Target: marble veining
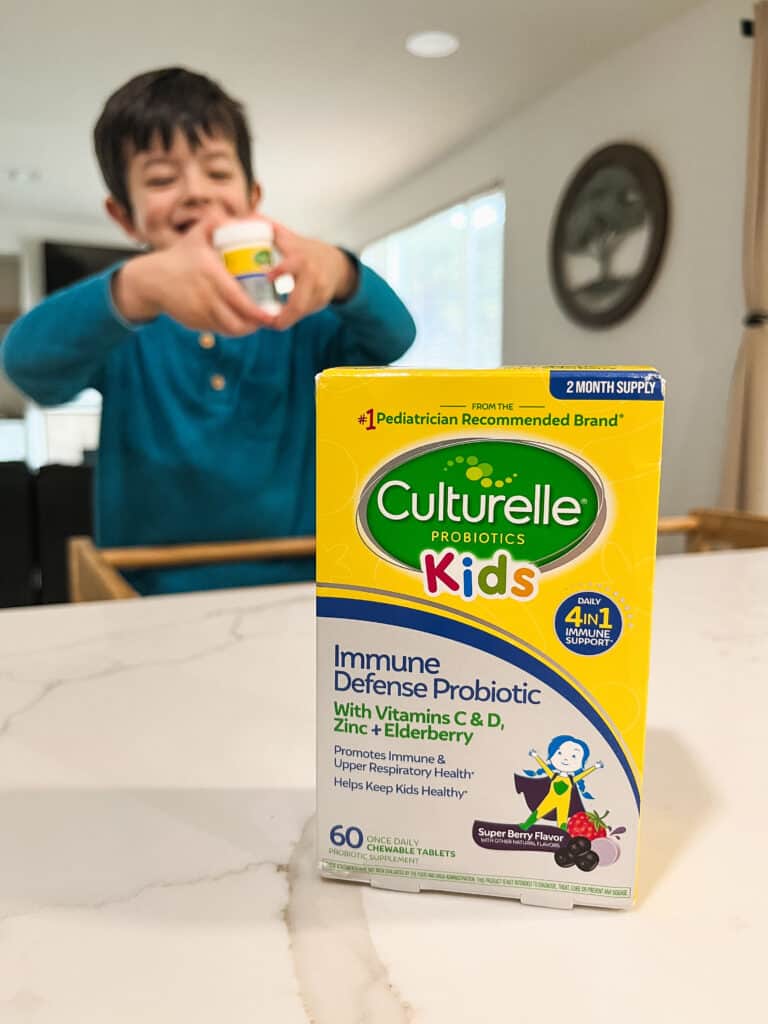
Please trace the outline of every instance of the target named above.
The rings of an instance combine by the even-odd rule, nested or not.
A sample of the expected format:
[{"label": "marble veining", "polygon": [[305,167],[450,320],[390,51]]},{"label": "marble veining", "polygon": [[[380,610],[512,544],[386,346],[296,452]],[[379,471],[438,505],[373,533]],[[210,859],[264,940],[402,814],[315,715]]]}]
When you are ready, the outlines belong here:
[{"label": "marble veining", "polygon": [[289,899],[285,914],[299,988],[308,1019],[316,1024],[410,1024],[414,1019],[411,1009],[394,986],[372,942],[363,905],[364,889],[356,884],[324,881],[318,877],[315,867],[314,818],[306,824],[288,867]]},{"label": "marble veining", "polygon": [[132,891],[113,895],[107,898],[79,903],[56,903],[32,907],[22,913],[15,913],[0,915],[0,923],[55,910],[83,910],[98,911],[137,900],[153,890],[176,889],[192,886],[213,884],[226,879],[235,878],[263,868],[268,868],[273,871],[287,871],[286,866],[266,861],[253,861],[238,867],[215,874],[207,874],[192,878],[183,878],[174,880],[149,882]]},{"label": "marble veining", "polygon": [[[249,636],[257,635],[258,630],[245,630],[244,624],[259,615],[265,608],[289,608],[296,604],[306,605],[306,597],[289,596],[266,605],[232,609],[220,608],[203,613],[202,621],[226,620],[226,635],[223,640],[202,651],[156,661],[143,659],[133,663],[123,660],[115,661],[90,673],[78,673],[68,677],[56,678],[40,687],[39,692],[24,704],[0,718],[0,740],[7,733],[16,719],[35,709],[49,694],[66,685],[107,678],[133,670],[138,665],[147,670],[180,666],[202,656],[210,656],[244,641]],[[52,663],[74,649],[89,649],[89,641],[73,644],[45,645],[45,656]],[[150,626],[132,634],[142,649],[144,639],[154,631],[166,628],[162,626]],[[0,685],[13,682],[15,678],[12,668],[6,667],[2,674]],[[5,650],[6,666],[13,664],[13,651]],[[194,624],[195,620],[191,619],[188,624]]]}]

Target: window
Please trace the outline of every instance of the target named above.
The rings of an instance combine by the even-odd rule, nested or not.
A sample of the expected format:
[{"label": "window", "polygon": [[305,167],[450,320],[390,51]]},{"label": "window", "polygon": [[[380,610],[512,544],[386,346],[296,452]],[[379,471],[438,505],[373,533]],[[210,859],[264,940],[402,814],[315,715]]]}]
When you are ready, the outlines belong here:
[{"label": "window", "polygon": [[496,191],[476,196],[373,243],[363,250],[362,259],[390,283],[407,305],[417,325],[417,336],[414,345],[396,365],[428,367],[491,368],[499,366],[502,360],[503,247],[505,205],[504,192]]}]

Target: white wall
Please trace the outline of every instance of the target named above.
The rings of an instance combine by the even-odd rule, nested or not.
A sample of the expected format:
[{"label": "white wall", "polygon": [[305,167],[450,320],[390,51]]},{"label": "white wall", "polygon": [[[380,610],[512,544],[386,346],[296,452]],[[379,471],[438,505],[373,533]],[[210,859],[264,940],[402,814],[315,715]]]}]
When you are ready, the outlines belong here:
[{"label": "white wall", "polygon": [[17,210],[1,209],[0,214],[0,254],[19,254],[25,239],[37,239],[66,240],[75,242],[110,245],[126,244],[127,240],[118,227],[108,220],[106,212],[89,220],[76,220],[41,216]]},{"label": "white wall", "polygon": [[[659,367],[668,380],[662,511],[669,513],[717,501],[729,380],[739,340],[742,309],[740,258],[751,42],[739,34],[739,18],[751,16],[751,5],[740,0],[713,0],[618,54],[370,206],[331,234],[356,247],[495,182],[503,182],[507,196],[504,357],[506,363],[650,363]],[[613,141],[631,141],[648,147],[662,164],[670,189],[672,222],[666,258],[651,294],[629,321],[605,332],[587,332],[566,320],[554,302],[548,279],[547,252],[552,215],[563,187],[575,167],[594,149]]]}]

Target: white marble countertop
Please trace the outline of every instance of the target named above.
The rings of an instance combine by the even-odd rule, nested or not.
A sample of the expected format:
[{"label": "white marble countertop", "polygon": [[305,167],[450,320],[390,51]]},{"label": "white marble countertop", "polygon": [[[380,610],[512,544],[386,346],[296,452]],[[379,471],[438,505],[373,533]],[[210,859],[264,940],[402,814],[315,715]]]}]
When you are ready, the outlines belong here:
[{"label": "white marble countertop", "polygon": [[408,895],[315,878],[312,830],[314,763],[313,596],[309,585],[0,613],[0,1023],[5,1024],[172,1024],[276,1022],[280,1024],[442,1024],[570,1017],[592,1022],[757,1020],[764,1012],[762,933],[768,910],[762,872],[768,847],[765,752],[768,719],[768,551],[667,557],[659,561],[638,906],[633,911],[545,910],[505,900],[427,893]]}]

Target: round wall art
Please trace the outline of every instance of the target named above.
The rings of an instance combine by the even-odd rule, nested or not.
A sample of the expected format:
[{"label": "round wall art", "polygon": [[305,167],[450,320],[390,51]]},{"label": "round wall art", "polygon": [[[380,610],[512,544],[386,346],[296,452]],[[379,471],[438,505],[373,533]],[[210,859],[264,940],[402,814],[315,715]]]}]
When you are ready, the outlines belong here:
[{"label": "round wall art", "polygon": [[649,290],[662,259],[668,227],[668,197],[663,175],[653,157],[645,150],[630,144],[614,144],[591,155],[575,173],[566,188],[555,218],[550,248],[550,267],[554,291],[563,310],[575,322],[590,328],[605,328],[620,322],[634,310]]}]

